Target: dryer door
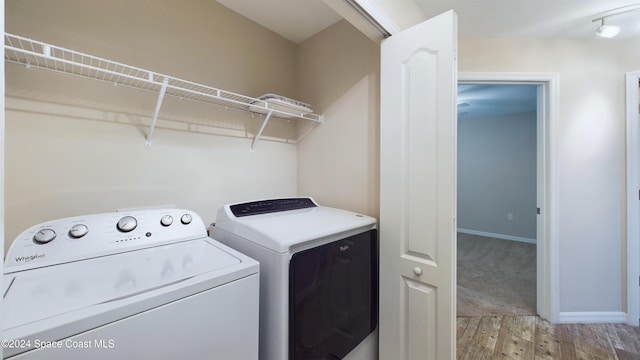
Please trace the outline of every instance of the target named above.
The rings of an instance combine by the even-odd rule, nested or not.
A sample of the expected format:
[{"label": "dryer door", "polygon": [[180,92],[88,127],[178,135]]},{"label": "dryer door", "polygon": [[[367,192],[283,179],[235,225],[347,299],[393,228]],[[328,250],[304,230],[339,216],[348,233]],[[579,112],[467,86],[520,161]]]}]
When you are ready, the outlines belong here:
[{"label": "dryer door", "polygon": [[289,303],[289,359],[342,359],[377,327],[378,315],[378,253],[377,230],[371,230],[366,232],[294,254],[290,262]]}]

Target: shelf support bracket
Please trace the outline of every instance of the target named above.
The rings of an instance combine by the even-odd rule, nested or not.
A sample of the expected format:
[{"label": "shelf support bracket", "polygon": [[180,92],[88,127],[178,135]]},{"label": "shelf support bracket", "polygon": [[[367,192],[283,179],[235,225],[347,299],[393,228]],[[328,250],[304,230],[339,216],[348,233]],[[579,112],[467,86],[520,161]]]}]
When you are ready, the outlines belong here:
[{"label": "shelf support bracket", "polygon": [[145,147],[151,147],[151,142],[154,130],[156,126],[157,120],[166,90],[168,83],[169,79],[165,77],[162,84],[158,97],[153,117],[152,123],[149,129],[145,143]]},{"label": "shelf support bracket", "polygon": [[273,111],[274,110],[269,110],[258,132],[252,141],[250,148],[250,152],[253,153],[256,144],[263,132],[266,126],[272,115]]}]

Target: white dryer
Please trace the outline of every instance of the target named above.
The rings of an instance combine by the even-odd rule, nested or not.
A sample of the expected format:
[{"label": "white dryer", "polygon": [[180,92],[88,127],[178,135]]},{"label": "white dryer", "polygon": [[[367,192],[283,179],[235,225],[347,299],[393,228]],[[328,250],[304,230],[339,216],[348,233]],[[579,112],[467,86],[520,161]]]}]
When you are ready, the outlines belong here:
[{"label": "white dryer", "polygon": [[146,209],[81,216],[50,221],[29,228],[15,240],[7,254],[4,279],[3,322],[3,346],[5,359],[239,359],[258,359],[258,324],[259,266],[256,261],[207,237],[206,227],[199,216],[191,211],[180,209]]},{"label": "white dryer", "polygon": [[378,283],[378,246],[376,219],[348,211],[318,205],[310,198],[285,198],[264,200],[226,205],[218,211],[216,222],[209,227],[210,236],[229,246],[258,260],[261,268],[260,303],[260,360],[310,359],[377,359]]}]

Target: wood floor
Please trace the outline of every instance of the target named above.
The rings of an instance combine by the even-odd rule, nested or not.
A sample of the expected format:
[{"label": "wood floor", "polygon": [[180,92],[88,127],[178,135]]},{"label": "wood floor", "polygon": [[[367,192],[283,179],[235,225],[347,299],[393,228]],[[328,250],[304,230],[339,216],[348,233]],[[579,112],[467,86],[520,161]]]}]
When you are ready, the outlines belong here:
[{"label": "wood floor", "polygon": [[489,359],[555,359],[566,360],[581,359],[590,360],[611,359],[626,360],[631,359],[640,360],[640,328],[622,324],[552,324],[536,316],[504,316],[493,315],[480,317],[458,317],[457,322],[457,360],[472,359],[476,360]]},{"label": "wood floor", "polygon": [[458,283],[457,360],[478,359],[526,359],[595,360],[608,359],[627,360],[631,359],[640,360],[640,328],[621,324],[552,324],[535,315],[535,245],[462,234],[458,234]]}]

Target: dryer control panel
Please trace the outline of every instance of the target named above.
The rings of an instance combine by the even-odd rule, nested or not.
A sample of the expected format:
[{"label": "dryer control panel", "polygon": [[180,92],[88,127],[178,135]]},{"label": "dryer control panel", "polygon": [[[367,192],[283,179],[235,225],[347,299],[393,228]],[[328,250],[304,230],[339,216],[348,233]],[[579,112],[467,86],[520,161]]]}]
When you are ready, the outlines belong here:
[{"label": "dryer control panel", "polygon": [[46,222],[31,227],[20,234],[14,241],[7,254],[5,261],[5,274],[9,273],[125,252],[150,247],[207,237],[206,227],[199,215],[189,210],[172,208],[155,209],[130,210],[65,218]]},{"label": "dryer control panel", "polygon": [[307,197],[303,198],[292,198],[270,199],[234,204],[228,206],[232,214],[236,217],[252,216],[257,215],[294,210],[317,207],[318,205],[314,202],[312,198]]}]

